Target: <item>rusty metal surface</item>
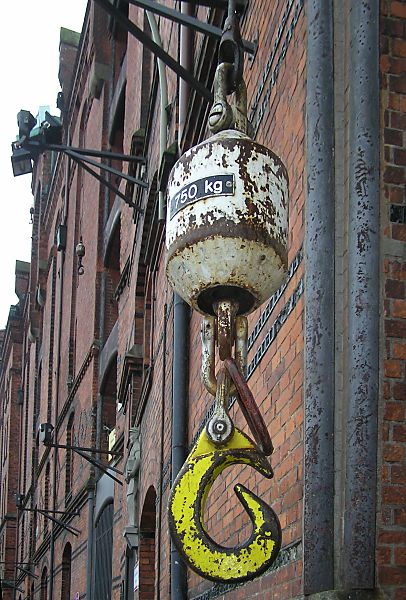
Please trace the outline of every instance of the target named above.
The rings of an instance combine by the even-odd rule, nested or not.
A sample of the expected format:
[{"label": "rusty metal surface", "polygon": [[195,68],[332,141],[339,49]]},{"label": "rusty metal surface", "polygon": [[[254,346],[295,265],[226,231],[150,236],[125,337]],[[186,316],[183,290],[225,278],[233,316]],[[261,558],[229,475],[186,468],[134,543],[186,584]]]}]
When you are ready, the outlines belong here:
[{"label": "rusty metal surface", "polygon": [[242,375],[246,377],[247,360],[248,344],[248,321],[246,317],[242,316],[237,316],[235,322],[235,358],[238,366]]},{"label": "rusty metal surface", "polygon": [[219,356],[220,360],[231,357],[231,354],[235,339],[234,330],[235,317],[238,310],[238,303],[230,300],[223,300],[215,304],[215,311],[217,314],[217,342],[219,350]]},{"label": "rusty metal surface", "polygon": [[349,70],[351,74],[349,90],[349,157],[348,166],[349,188],[348,267],[349,292],[348,297],[348,362],[346,430],[346,443],[344,529],[342,560],[342,581],[346,588],[373,589],[376,579],[374,557],[376,551],[377,467],[378,435],[380,300],[379,293],[380,273],[380,139],[379,106],[380,99],[379,60],[379,2],[361,0],[351,4],[349,12],[349,43],[352,50],[349,55]]},{"label": "rusty metal surface", "polygon": [[236,86],[235,93],[231,104],[227,101],[228,87],[228,83],[230,78],[230,74],[233,70],[233,65],[226,62],[219,64],[216,70],[213,86],[214,94],[214,102],[210,111],[208,123],[211,133],[214,134],[227,129],[235,129],[253,138],[253,131],[252,126],[247,117],[247,91],[245,83],[242,78]]},{"label": "rusty metal surface", "polygon": [[272,454],[273,450],[273,445],[267,428],[260,412],[246,381],[242,376],[234,359],[228,358],[224,360],[224,364],[236,387],[237,391],[237,400],[251,431],[260,450],[266,455]]},{"label": "rusty metal surface", "polygon": [[333,39],[332,35],[333,5],[331,0],[310,0],[307,5],[308,16],[307,93],[307,178],[305,260],[305,374],[304,497],[304,564],[303,568],[304,594],[312,594],[334,588],[334,336],[334,268],[334,166],[334,102],[332,73],[333,67]]},{"label": "rusty metal surface", "polygon": [[[240,312],[246,314],[264,302],[281,284],[285,276],[287,264],[287,210],[288,180],[286,170],[279,158],[266,148],[254,142],[247,136],[237,131],[225,131],[217,134],[208,140],[188,151],[176,164],[171,173],[168,188],[169,205],[175,201],[176,195],[182,189],[205,177],[227,174],[234,177],[235,185],[234,194],[213,194],[188,203],[171,217],[168,209],[166,237],[168,278],[175,289],[188,303],[201,312],[213,314],[209,309],[212,300],[241,295]],[[230,296],[225,288],[229,288],[234,293]]]},{"label": "rusty metal surface", "polygon": [[207,316],[202,319],[201,330],[202,352],[202,382],[209,393],[214,396],[216,395],[217,386],[217,382],[215,374],[215,316]]},{"label": "rusty metal surface", "polygon": [[[215,373],[215,367],[216,357],[215,353],[217,324],[217,319],[212,316],[207,316],[202,318],[201,329],[202,353],[202,382],[206,389],[211,395],[216,396],[217,386],[217,379]],[[236,316],[234,325],[235,333],[234,351],[236,363],[241,374],[245,377],[247,369],[247,353],[248,323],[247,318],[243,316]],[[234,395],[236,391],[235,385],[232,383],[230,390],[230,395]]]}]

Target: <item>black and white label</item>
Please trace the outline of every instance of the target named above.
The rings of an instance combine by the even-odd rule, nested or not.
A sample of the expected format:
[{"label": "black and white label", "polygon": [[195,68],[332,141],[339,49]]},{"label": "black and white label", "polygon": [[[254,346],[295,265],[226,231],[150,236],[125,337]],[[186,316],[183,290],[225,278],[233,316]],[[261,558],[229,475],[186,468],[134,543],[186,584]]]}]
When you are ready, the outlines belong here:
[{"label": "black and white label", "polygon": [[195,202],[201,199],[211,197],[218,195],[234,195],[235,188],[234,179],[234,174],[211,176],[194,181],[185,186],[170,199],[170,220],[180,210],[187,205]]}]

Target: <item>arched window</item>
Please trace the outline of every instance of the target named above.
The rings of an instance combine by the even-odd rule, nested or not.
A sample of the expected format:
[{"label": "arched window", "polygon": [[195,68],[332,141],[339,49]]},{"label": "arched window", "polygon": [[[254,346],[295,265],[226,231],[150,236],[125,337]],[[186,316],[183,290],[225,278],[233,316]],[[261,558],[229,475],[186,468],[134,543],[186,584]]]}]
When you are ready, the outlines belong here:
[{"label": "arched window", "polygon": [[40,600],[47,600],[48,596],[47,591],[48,578],[47,571],[47,567],[44,567],[41,576],[40,596]]},{"label": "arched window", "polygon": [[101,388],[102,408],[102,425],[104,434],[101,445],[107,448],[109,444],[109,434],[114,430],[116,425],[117,401],[117,357],[115,353],[112,359],[109,367],[104,377]]},{"label": "arched window", "polygon": [[[45,473],[44,486],[44,510],[47,511],[49,510],[50,490],[50,464],[48,463],[46,467]],[[44,518],[44,536],[45,536],[48,530],[48,519]]]},{"label": "arched window", "polygon": [[[66,451],[66,461],[65,484],[65,501],[68,502],[71,498],[72,494],[73,478],[73,458],[74,456],[73,451],[67,448]],[[74,443],[74,413],[72,413],[69,418],[66,433],[66,445],[71,447]]]},{"label": "arched window", "polygon": [[62,573],[61,596],[61,600],[71,600],[71,561],[72,551],[71,544],[68,542],[65,546],[62,558]]},{"label": "arched window", "polygon": [[120,215],[114,223],[110,233],[105,256],[106,277],[105,310],[105,321],[104,325],[105,329],[105,341],[107,340],[118,318],[118,304],[115,296],[120,279],[120,251],[121,243],[120,238],[121,228]]},{"label": "arched window", "polygon": [[139,600],[154,600],[155,596],[155,583],[156,579],[155,566],[155,540],[156,518],[156,494],[155,489],[151,486],[148,490],[145,498],[140,521],[139,567]]},{"label": "arched window", "polygon": [[112,588],[112,557],[113,535],[113,517],[114,511],[112,502],[110,502],[102,510],[96,523],[95,532],[95,544],[96,548],[95,555],[95,597],[98,600],[111,600]]}]

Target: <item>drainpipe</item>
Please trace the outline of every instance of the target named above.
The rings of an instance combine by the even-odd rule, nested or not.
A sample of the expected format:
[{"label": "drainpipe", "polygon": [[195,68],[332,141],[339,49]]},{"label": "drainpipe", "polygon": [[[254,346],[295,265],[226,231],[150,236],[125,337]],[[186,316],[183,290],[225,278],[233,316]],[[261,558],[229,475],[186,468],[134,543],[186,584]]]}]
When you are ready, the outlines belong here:
[{"label": "drainpipe", "polygon": [[[188,390],[189,367],[190,311],[189,307],[178,294],[174,293],[174,310],[173,325],[174,329],[173,356],[173,386],[172,409],[172,444],[171,481],[173,482],[187,457]],[[171,541],[171,598],[178,600],[187,600],[187,577],[186,568],[173,543]],[[180,64],[189,71],[193,71],[193,34],[190,28],[181,25],[180,30]],[[179,142],[183,137],[183,133],[186,120],[190,91],[188,84],[180,77],[179,82]],[[181,13],[189,15],[193,15],[193,7],[181,2]]]},{"label": "drainpipe", "polygon": [[[188,305],[176,294],[174,294],[174,318],[173,365],[172,370],[173,386],[172,409],[172,435],[171,480],[173,481],[183,464],[187,454],[187,429],[188,375],[189,329],[190,311]],[[171,598],[178,600],[185,600],[187,596],[187,588],[186,569],[174,545],[171,542]],[[160,159],[165,151],[167,143],[167,115],[166,108],[168,104],[166,68],[162,61],[157,60],[160,86]],[[193,68],[191,47],[192,41],[190,28],[181,27],[180,40],[180,64],[189,69]],[[186,83],[180,78],[179,85],[179,133],[180,139],[186,117],[189,89]],[[162,47],[161,40],[155,17],[152,13],[146,11],[147,16],[151,30],[153,41]],[[159,201],[159,219],[164,219],[164,194],[160,192]],[[182,5],[181,13],[192,14],[192,7]]]},{"label": "drainpipe", "polygon": [[304,555],[303,568],[304,594],[310,594],[333,589],[334,583],[334,343],[334,156],[333,32],[333,0],[309,0],[307,7],[307,86],[306,90],[307,174],[305,253],[305,414],[304,459]]},{"label": "drainpipe", "polygon": [[[173,347],[172,426],[171,471],[171,481],[173,482],[184,463],[187,455],[188,394],[189,356],[189,332],[190,310],[188,305],[175,292],[174,297],[174,313],[173,320],[174,336]],[[187,585],[186,568],[174,544],[171,541],[171,598],[178,600],[187,600]]]},{"label": "drainpipe", "polygon": [[161,392],[161,420],[160,443],[160,480],[159,493],[160,501],[158,507],[158,514],[156,530],[156,538],[158,541],[158,545],[156,553],[157,557],[158,572],[157,573],[157,582],[156,599],[160,600],[161,596],[160,583],[160,569],[159,565],[161,564],[161,543],[160,543],[162,528],[162,512],[163,508],[162,503],[163,475],[164,453],[165,423],[165,407],[166,391],[167,337],[167,320],[168,308],[165,302],[164,309],[164,313],[162,345],[162,369]]},{"label": "drainpipe", "polygon": [[346,433],[346,479],[343,564],[343,579],[346,588],[370,589],[374,587],[374,573],[376,498],[377,426],[379,359],[379,164],[379,0],[360,0],[350,4],[349,13],[349,164],[349,268],[348,313],[349,317],[348,362],[348,399]]}]

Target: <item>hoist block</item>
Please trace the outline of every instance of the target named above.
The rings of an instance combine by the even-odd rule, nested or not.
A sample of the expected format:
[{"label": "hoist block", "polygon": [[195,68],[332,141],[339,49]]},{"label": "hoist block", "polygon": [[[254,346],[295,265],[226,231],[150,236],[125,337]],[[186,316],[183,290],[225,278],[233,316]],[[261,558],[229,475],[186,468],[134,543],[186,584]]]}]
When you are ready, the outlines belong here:
[{"label": "hoist block", "polygon": [[168,203],[166,237],[166,270],[170,282],[178,294],[194,308],[204,314],[214,315],[213,304],[225,299],[234,299],[238,305],[238,314],[248,314],[269,298],[282,284],[287,269],[288,189],[288,178],[286,170],[280,159],[268,149],[237,130],[224,130],[186,152],[172,168],[168,185]]}]

